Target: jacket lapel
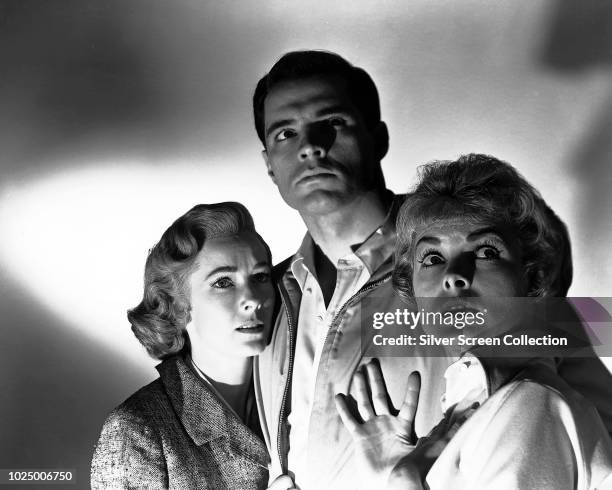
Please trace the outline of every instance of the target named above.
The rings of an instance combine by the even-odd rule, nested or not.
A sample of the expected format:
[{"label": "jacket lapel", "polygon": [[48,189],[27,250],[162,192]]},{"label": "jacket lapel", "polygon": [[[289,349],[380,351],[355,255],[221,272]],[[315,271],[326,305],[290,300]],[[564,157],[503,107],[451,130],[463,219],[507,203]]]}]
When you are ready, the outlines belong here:
[{"label": "jacket lapel", "polygon": [[214,441],[216,445],[223,446],[231,455],[245,458],[258,465],[266,468],[269,459],[264,443],[223,404],[193,369],[183,358],[176,356],[163,362],[157,366],[160,377],[174,409],[184,428],[196,445],[201,446]]}]

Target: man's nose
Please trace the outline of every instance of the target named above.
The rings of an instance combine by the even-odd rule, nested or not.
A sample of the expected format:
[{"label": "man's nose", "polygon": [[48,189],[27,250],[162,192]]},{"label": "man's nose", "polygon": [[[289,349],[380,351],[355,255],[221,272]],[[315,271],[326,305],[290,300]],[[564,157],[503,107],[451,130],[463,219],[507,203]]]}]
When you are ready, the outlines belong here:
[{"label": "man's nose", "polygon": [[309,160],[315,160],[324,158],[326,155],[325,149],[321,146],[308,141],[303,144],[300,149],[299,154],[299,158],[301,162]]},{"label": "man's nose", "polygon": [[313,124],[304,132],[298,154],[299,160],[302,162],[309,160],[315,161],[326,157],[328,148],[332,145],[335,136],[328,125],[323,123],[316,123],[318,124]]}]

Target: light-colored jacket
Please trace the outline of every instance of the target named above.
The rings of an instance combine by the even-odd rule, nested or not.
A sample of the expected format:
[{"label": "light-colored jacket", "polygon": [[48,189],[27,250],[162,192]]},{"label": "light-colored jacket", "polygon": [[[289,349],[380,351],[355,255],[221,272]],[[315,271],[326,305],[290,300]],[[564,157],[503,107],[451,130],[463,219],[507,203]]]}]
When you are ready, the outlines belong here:
[{"label": "light-colored jacket", "polygon": [[[362,352],[361,346],[370,344],[375,330],[371,328],[373,312],[391,312],[407,307],[394,292],[391,285],[392,258],[389,258],[371,277],[364,287],[345,303],[336,316],[328,330],[318,368],[311,417],[302,423],[309,423],[307,467],[312,469],[306,478],[296,482],[303,489],[356,488],[358,484],[352,458],[352,440],[344,428],[335,408],[334,397],[336,393],[348,393],[352,376],[358,367],[371,359],[367,352]],[[284,271],[279,286],[282,303],[270,344],[256,363],[256,392],[264,436],[268,445],[272,461],[270,472],[271,479],[281,474],[287,474],[288,435],[286,422],[290,407],[290,379],[292,370],[294,342],[301,294],[299,286],[292,274],[287,260],[276,268]],[[416,433],[424,436],[442,417],[440,399],[445,387],[439,382],[451,361],[447,358],[427,357],[415,347],[411,357],[380,357],[381,367],[392,402],[398,408],[405,397],[408,375],[415,370],[421,372],[422,388],[416,419]]]},{"label": "light-colored jacket", "polygon": [[106,488],[112,489],[135,488],[160,489],[267,489],[267,476],[268,454],[262,441],[230,410],[216,397],[189,364],[181,357],[175,356],[158,365],[159,378],[138,391],[111,413],[104,424],[93,458],[91,472],[91,485],[93,489]]}]

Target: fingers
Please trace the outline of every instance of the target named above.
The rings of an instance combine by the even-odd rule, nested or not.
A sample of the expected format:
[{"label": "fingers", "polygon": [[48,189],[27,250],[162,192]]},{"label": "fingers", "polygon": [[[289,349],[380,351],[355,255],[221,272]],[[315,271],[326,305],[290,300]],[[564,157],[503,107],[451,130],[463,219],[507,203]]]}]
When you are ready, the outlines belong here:
[{"label": "fingers", "polygon": [[421,384],[420,374],[416,371],[411,373],[408,379],[406,395],[398,416],[411,424],[415,421],[414,420],[418,404]]},{"label": "fingers", "polygon": [[369,420],[375,416],[374,410],[371,403],[368,389],[363,372],[359,369],[353,376],[353,388],[354,397],[358,407],[359,413],[364,421]]},{"label": "fingers", "polygon": [[389,415],[390,413],[388,398],[388,395],[385,384],[379,364],[373,361],[366,365],[366,369],[370,386],[374,411],[379,415]]},{"label": "fingers", "polygon": [[348,408],[343,394],[337,394],[335,397],[336,408],[341,419],[344,425],[350,434],[354,434],[357,433],[360,425],[358,421],[353,417]]}]

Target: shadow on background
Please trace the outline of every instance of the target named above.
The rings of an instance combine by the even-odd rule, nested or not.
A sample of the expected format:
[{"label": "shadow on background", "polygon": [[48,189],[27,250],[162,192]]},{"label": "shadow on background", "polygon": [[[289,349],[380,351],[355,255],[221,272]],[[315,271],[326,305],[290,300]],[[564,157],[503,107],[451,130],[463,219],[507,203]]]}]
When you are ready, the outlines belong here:
[{"label": "shadow on background", "polygon": [[546,68],[553,70],[562,75],[578,75],[597,69],[611,72],[607,98],[594,116],[584,139],[576,146],[569,162],[570,169],[576,180],[581,184],[578,215],[581,232],[605,241],[606,236],[612,239],[612,224],[610,220],[610,209],[612,209],[612,129],[612,2],[604,0],[582,0],[578,2],[570,0],[557,0],[549,26],[549,31],[541,56],[541,61]]},{"label": "shadow on background", "polygon": [[0,140],[2,144],[2,164],[4,172],[23,173],[25,164],[35,170],[44,162],[64,154],[67,148],[78,148],[80,144],[91,144],[97,135],[106,133],[106,138],[117,135],[115,143],[122,144],[124,131],[132,127],[132,145],[146,145],[147,131],[140,130],[140,142],[133,129],[148,127],[163,116],[153,81],[147,70],[146,57],[127,39],[125,29],[120,20],[126,8],[116,1],[69,0],[56,3],[37,0],[1,0],[0,5],[0,65],[2,69],[0,84],[2,111],[0,118]]},{"label": "shadow on background", "polygon": [[[236,149],[236,129],[251,136],[249,143],[256,145],[250,110],[251,88],[243,90],[245,70],[257,63],[248,50],[250,40],[235,34],[247,32],[245,22],[257,25],[258,20],[242,12],[239,4],[218,9],[212,4],[192,2],[165,2],[161,0],[64,0],[57,2],[42,0],[0,0],[0,157],[1,168],[11,176],[32,177],[48,171],[49,162],[75,161],[71,165],[110,158],[120,162],[130,158],[166,165],[167,158],[179,155],[202,158],[210,156],[211,148]],[[238,101],[235,93],[244,94]]]},{"label": "shadow on background", "polygon": [[[49,313],[11,280],[3,276],[0,288],[0,316],[2,323],[0,394],[0,469],[74,469],[77,473],[77,484],[68,488],[89,488],[89,468],[93,448],[104,420],[111,409],[156,375],[152,368],[149,378],[123,358],[119,358],[111,352],[101,348]],[[82,319],[86,328],[87,318]]]}]

